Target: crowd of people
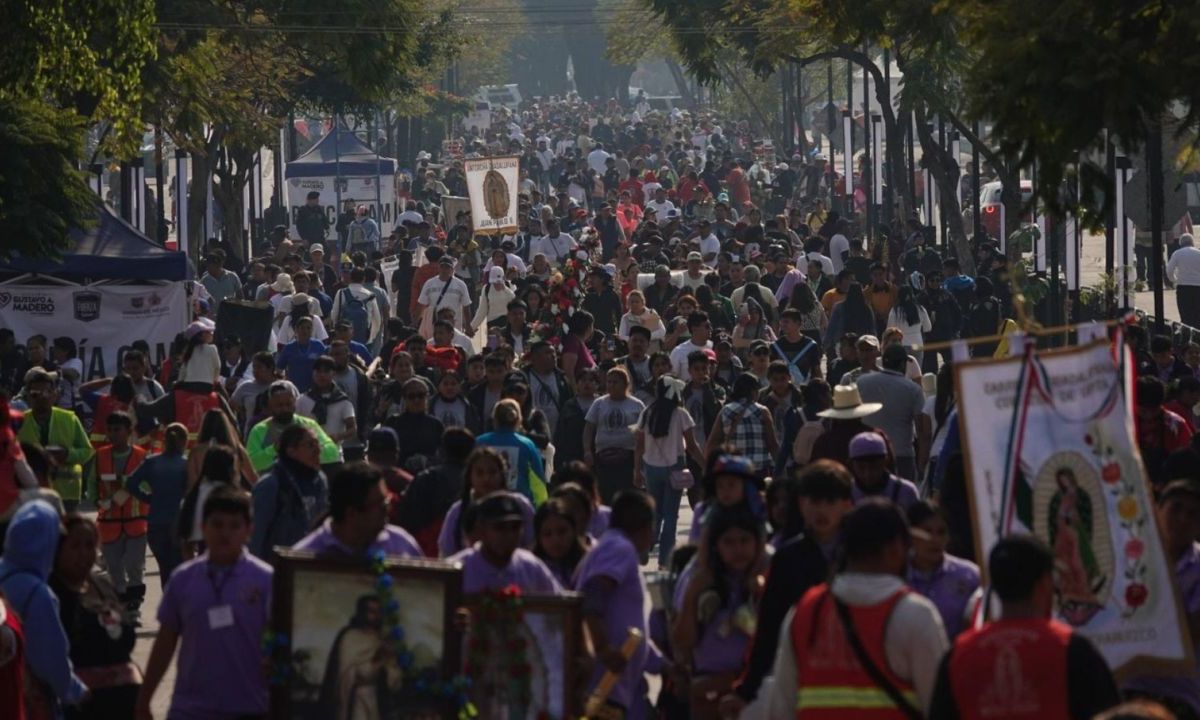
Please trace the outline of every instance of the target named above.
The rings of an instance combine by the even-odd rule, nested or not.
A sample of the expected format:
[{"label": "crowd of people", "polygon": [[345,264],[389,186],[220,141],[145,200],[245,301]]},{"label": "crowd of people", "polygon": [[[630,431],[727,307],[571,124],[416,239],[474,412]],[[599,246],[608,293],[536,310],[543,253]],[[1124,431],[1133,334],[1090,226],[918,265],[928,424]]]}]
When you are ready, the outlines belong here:
[{"label": "crowd of people", "polygon": [[[113,378],[85,378],[74,340],[0,335],[0,520],[6,527],[0,577],[0,712],[1,717],[146,718],[169,664],[177,662],[170,718],[250,718],[268,712],[268,681],[259,667],[277,547],[363,560],[375,552],[461,563],[464,592],[580,593],[590,649],[587,693],[607,670],[619,677],[606,701],[624,717],[1094,717],[1130,697],[1152,698],[1184,718],[1200,712],[1200,679],[1142,676],[1119,684],[1091,642],[1050,618],[1055,599],[1052,553],[1035,537],[1010,536],[985,554],[999,620],[986,623],[955,410],[949,340],[995,337],[1015,315],[1007,259],[989,238],[974,241],[973,276],[912,217],[872,230],[837,210],[839,181],[818,157],[765,155],[745,129],[708,116],[574,100],[531,103],[464,138],[466,153],[521,155],[520,228],[511,235],[476,236],[467,216],[445,217],[440,198],[466,193],[460,160],[422,154],[397,225],[385,236],[365,207],[350,207],[332,223],[315,198],[249,259],[210,241],[190,324],[161,359],[142,340],[130,343]],[[1191,441],[1200,394],[1200,346],[1126,329],[1137,359],[1137,440],[1157,493],[1159,522],[1190,620],[1200,609],[1200,456]],[[234,299],[268,303],[274,316],[268,338],[242,338],[215,323],[220,304]],[[144,669],[131,661],[145,602],[147,553],[154,557],[163,591],[154,646]],[[647,638],[631,657],[620,650],[630,627]],[[1002,342],[971,343],[976,358],[1006,352]],[[686,501],[692,520],[681,545],[680,511]],[[661,690],[650,694],[647,676],[661,676]],[[1160,712],[1147,702],[1122,712]]]}]

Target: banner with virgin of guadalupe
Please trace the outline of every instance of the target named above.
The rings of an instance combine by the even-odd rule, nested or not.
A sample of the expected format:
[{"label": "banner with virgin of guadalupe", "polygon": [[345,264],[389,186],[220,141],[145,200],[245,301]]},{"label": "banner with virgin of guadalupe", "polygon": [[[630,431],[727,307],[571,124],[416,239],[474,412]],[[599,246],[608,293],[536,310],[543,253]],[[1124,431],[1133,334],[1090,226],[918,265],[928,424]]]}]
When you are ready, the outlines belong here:
[{"label": "banner with virgin of guadalupe", "polygon": [[1135,439],[1132,411],[1132,378],[1123,343],[1103,340],[1079,347],[1043,353],[1028,351],[1023,357],[960,363],[955,367],[966,474],[980,565],[999,538],[1011,533],[1032,533],[1043,539],[1055,554],[1056,617],[1092,639],[1119,678],[1151,672],[1189,671],[1193,667],[1191,644],[1177,589],[1159,537],[1151,494]]}]

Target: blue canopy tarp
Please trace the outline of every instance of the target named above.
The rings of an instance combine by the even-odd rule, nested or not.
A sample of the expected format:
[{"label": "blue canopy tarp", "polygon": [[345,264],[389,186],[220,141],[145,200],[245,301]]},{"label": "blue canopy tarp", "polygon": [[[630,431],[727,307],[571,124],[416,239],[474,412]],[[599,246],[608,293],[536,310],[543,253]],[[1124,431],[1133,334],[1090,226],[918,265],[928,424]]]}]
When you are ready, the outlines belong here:
[{"label": "blue canopy tarp", "polygon": [[0,262],[0,273],[36,273],[58,277],[85,278],[96,280],[180,281],[190,279],[191,270],[185,253],[169,250],[151,240],[119,217],[108,206],[97,203],[98,222],[90,230],[72,229],[68,234],[72,245],[63,252],[62,261],[29,259],[18,256]]},{"label": "blue canopy tarp", "polygon": [[379,156],[365,144],[352,132],[345,128],[326,135],[305,154],[286,164],[285,178],[390,176],[395,174],[396,163],[394,159]]}]

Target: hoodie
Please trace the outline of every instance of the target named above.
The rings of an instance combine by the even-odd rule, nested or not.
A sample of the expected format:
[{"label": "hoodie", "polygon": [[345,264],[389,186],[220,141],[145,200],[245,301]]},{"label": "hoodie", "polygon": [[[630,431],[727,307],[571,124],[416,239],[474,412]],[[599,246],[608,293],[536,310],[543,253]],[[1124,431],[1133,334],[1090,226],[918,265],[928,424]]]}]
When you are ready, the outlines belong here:
[{"label": "hoodie", "polygon": [[33,500],[20,507],[7,531],[4,554],[0,562],[0,586],[10,605],[22,617],[26,639],[26,661],[34,676],[48,686],[61,703],[72,705],[79,703],[88,689],[75,674],[69,658],[69,643],[60,619],[58,598],[46,583],[53,565],[60,534],[58,512],[44,500]]}]

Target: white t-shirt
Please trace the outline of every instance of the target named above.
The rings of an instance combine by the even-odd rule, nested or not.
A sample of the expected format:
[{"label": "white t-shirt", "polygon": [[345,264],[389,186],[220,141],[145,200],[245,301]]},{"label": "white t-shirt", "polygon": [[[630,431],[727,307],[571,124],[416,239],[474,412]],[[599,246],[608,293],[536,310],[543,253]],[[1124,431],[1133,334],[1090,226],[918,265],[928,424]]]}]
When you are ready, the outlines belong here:
[{"label": "white t-shirt", "polygon": [[845,267],[842,258],[843,253],[848,253],[850,245],[849,240],[843,233],[835,233],[831,239],[829,245],[829,256],[832,261],[834,271],[833,275],[839,273]]},{"label": "white t-shirt", "polygon": [[676,346],[670,353],[670,357],[672,372],[676,377],[685,381],[689,379],[688,366],[688,356],[693,352],[709,349],[713,346],[711,341],[706,342],[704,346],[696,345],[692,339]]},{"label": "white t-shirt", "polygon": [[[290,315],[284,317],[281,327],[275,332],[276,336],[275,342],[280,345],[285,345],[295,340],[296,338],[292,325],[292,319]],[[316,316],[311,316],[313,328],[312,335],[312,339],[324,342],[329,338],[328,333],[321,318]]]},{"label": "white t-shirt", "polygon": [[671,210],[676,209],[674,204],[670,200],[666,200],[661,203],[652,200],[645,203],[644,211],[647,216],[653,214],[659,224],[664,223],[667,219],[667,213]]},{"label": "white t-shirt", "polygon": [[[321,426],[330,437],[345,433],[347,421],[355,418],[355,412],[354,403],[347,399],[343,399],[328,406],[326,422]],[[315,400],[307,393],[299,397],[296,402],[296,412],[305,417],[316,419],[314,413]],[[348,440],[339,442],[339,461],[341,458],[342,444],[348,445],[352,443]]]},{"label": "white t-shirt", "polygon": [[711,260],[704,260],[707,266],[715,268],[717,264],[717,256],[720,252],[720,241],[715,235],[710,233],[709,235],[701,239],[699,246],[701,255],[706,257],[712,253],[713,257]]},{"label": "white t-shirt", "polygon": [[638,421],[638,427],[644,434],[644,445],[643,462],[648,465],[660,468],[665,467],[674,467],[687,448],[682,435],[693,428],[695,424],[690,414],[683,407],[677,407],[671,417],[667,435],[661,438],[653,437],[649,427],[650,408],[648,406]]},{"label": "white t-shirt", "polygon": [[531,249],[531,256],[541,253],[553,264],[558,264],[577,247],[577,243],[572,236],[560,232],[557,237],[543,236],[537,240]]},{"label": "white t-shirt", "polygon": [[588,166],[597,173],[603,175],[606,171],[606,162],[610,154],[601,149],[596,149],[588,154],[587,159]]},{"label": "white t-shirt", "polygon": [[178,382],[220,382],[221,361],[216,347],[209,342],[196,347],[193,351],[191,357],[182,368],[178,378]]},{"label": "white t-shirt", "polygon": [[645,407],[643,403],[634,397],[628,396],[620,401],[614,401],[607,394],[595,400],[588,411],[585,419],[596,427],[595,448],[598,451],[609,448],[636,449],[636,440],[632,429],[636,424]]},{"label": "white t-shirt", "polygon": [[454,311],[456,327],[461,327],[464,308],[470,307],[471,301],[469,288],[460,278],[452,277],[449,281],[449,287],[445,287],[445,294],[442,290],[447,283],[439,276],[434,276],[425,282],[421,290],[418,301],[422,306],[433,307],[434,311],[444,308],[450,308]]}]

